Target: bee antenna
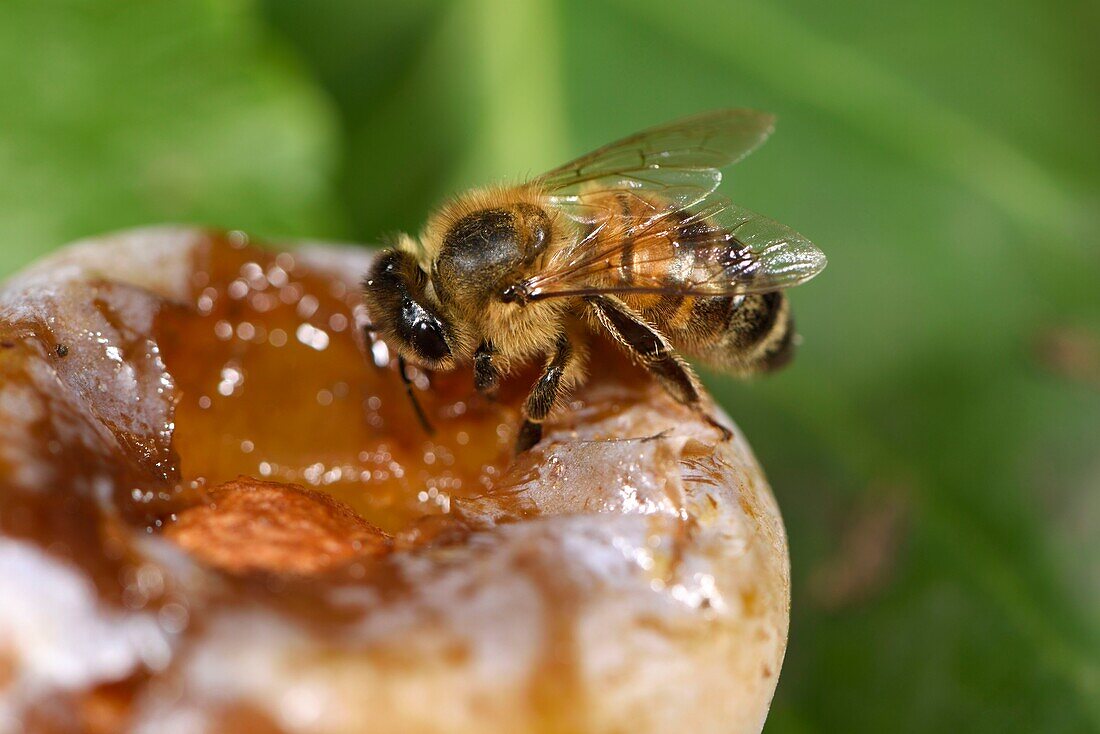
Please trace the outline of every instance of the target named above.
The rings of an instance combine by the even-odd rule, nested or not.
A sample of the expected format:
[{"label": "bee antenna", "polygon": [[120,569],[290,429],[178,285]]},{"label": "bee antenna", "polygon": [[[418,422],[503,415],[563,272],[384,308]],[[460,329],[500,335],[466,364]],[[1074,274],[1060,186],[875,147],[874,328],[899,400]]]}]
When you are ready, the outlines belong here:
[{"label": "bee antenna", "polygon": [[407,394],[420,423],[425,431],[428,435],[434,435],[435,431],[428,419],[414,393],[412,382],[408,376],[406,369],[407,366],[404,357],[398,356],[398,362],[399,372]]}]

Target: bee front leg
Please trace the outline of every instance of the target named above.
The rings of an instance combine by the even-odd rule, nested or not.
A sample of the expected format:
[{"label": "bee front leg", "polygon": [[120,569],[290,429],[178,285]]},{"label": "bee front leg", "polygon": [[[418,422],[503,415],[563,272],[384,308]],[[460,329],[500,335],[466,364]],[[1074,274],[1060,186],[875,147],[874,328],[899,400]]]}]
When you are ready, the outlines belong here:
[{"label": "bee front leg", "polygon": [[478,392],[489,399],[494,399],[496,395],[502,375],[501,371],[495,362],[495,350],[493,344],[488,341],[482,341],[476,351],[474,357],[474,373],[475,387]]},{"label": "bee front leg", "polygon": [[516,452],[521,453],[535,445],[542,438],[542,423],[565,392],[566,387],[562,382],[564,376],[576,358],[575,351],[566,333],[560,333],[557,339],[555,350],[548,360],[541,375],[528,397],[524,407],[524,421],[520,429],[516,445]]},{"label": "bee front leg", "polygon": [[732,437],[732,432],[707,412],[702,404],[700,383],[691,368],[674,349],[665,336],[618,298],[601,295],[586,298],[595,313],[597,319],[617,341],[629,352],[653,375],[672,398],[696,411],[706,422],[720,431],[725,441]]}]

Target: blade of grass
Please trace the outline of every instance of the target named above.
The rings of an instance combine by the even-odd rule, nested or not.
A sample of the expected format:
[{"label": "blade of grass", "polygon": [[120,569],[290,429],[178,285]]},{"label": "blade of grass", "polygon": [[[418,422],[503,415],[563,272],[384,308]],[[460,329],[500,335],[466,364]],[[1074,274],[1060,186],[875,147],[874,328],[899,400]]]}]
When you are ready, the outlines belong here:
[{"label": "blade of grass", "polygon": [[506,176],[512,179],[522,174],[529,174],[559,162],[566,150],[566,134],[564,93],[561,76],[561,39],[556,10],[549,0],[514,2],[510,0],[464,0],[465,12],[458,14],[469,27],[469,46],[466,50],[473,58],[471,66],[481,93],[475,102],[481,110],[482,120],[476,140],[469,150],[469,156],[457,175],[467,184],[485,181],[485,173],[492,177]]}]

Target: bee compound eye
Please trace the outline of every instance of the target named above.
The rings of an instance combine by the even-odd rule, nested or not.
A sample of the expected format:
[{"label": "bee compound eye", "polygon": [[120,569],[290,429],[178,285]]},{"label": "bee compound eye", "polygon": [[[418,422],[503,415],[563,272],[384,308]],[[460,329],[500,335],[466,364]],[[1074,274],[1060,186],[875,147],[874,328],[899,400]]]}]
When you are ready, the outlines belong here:
[{"label": "bee compound eye", "polygon": [[417,351],[427,359],[442,360],[450,355],[450,350],[439,325],[425,318],[414,323],[412,341]]}]

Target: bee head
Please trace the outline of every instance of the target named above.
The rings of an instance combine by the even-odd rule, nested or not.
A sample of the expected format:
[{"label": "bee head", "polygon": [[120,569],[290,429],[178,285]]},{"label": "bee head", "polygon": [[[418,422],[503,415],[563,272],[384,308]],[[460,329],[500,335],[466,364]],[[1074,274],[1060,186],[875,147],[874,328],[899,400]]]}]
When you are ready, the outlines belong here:
[{"label": "bee head", "polygon": [[399,250],[387,250],[376,259],[364,282],[365,300],[375,328],[387,342],[394,346],[401,355],[413,363],[434,370],[446,370],[453,367],[455,335],[452,326],[427,296],[428,277],[409,253]]}]

